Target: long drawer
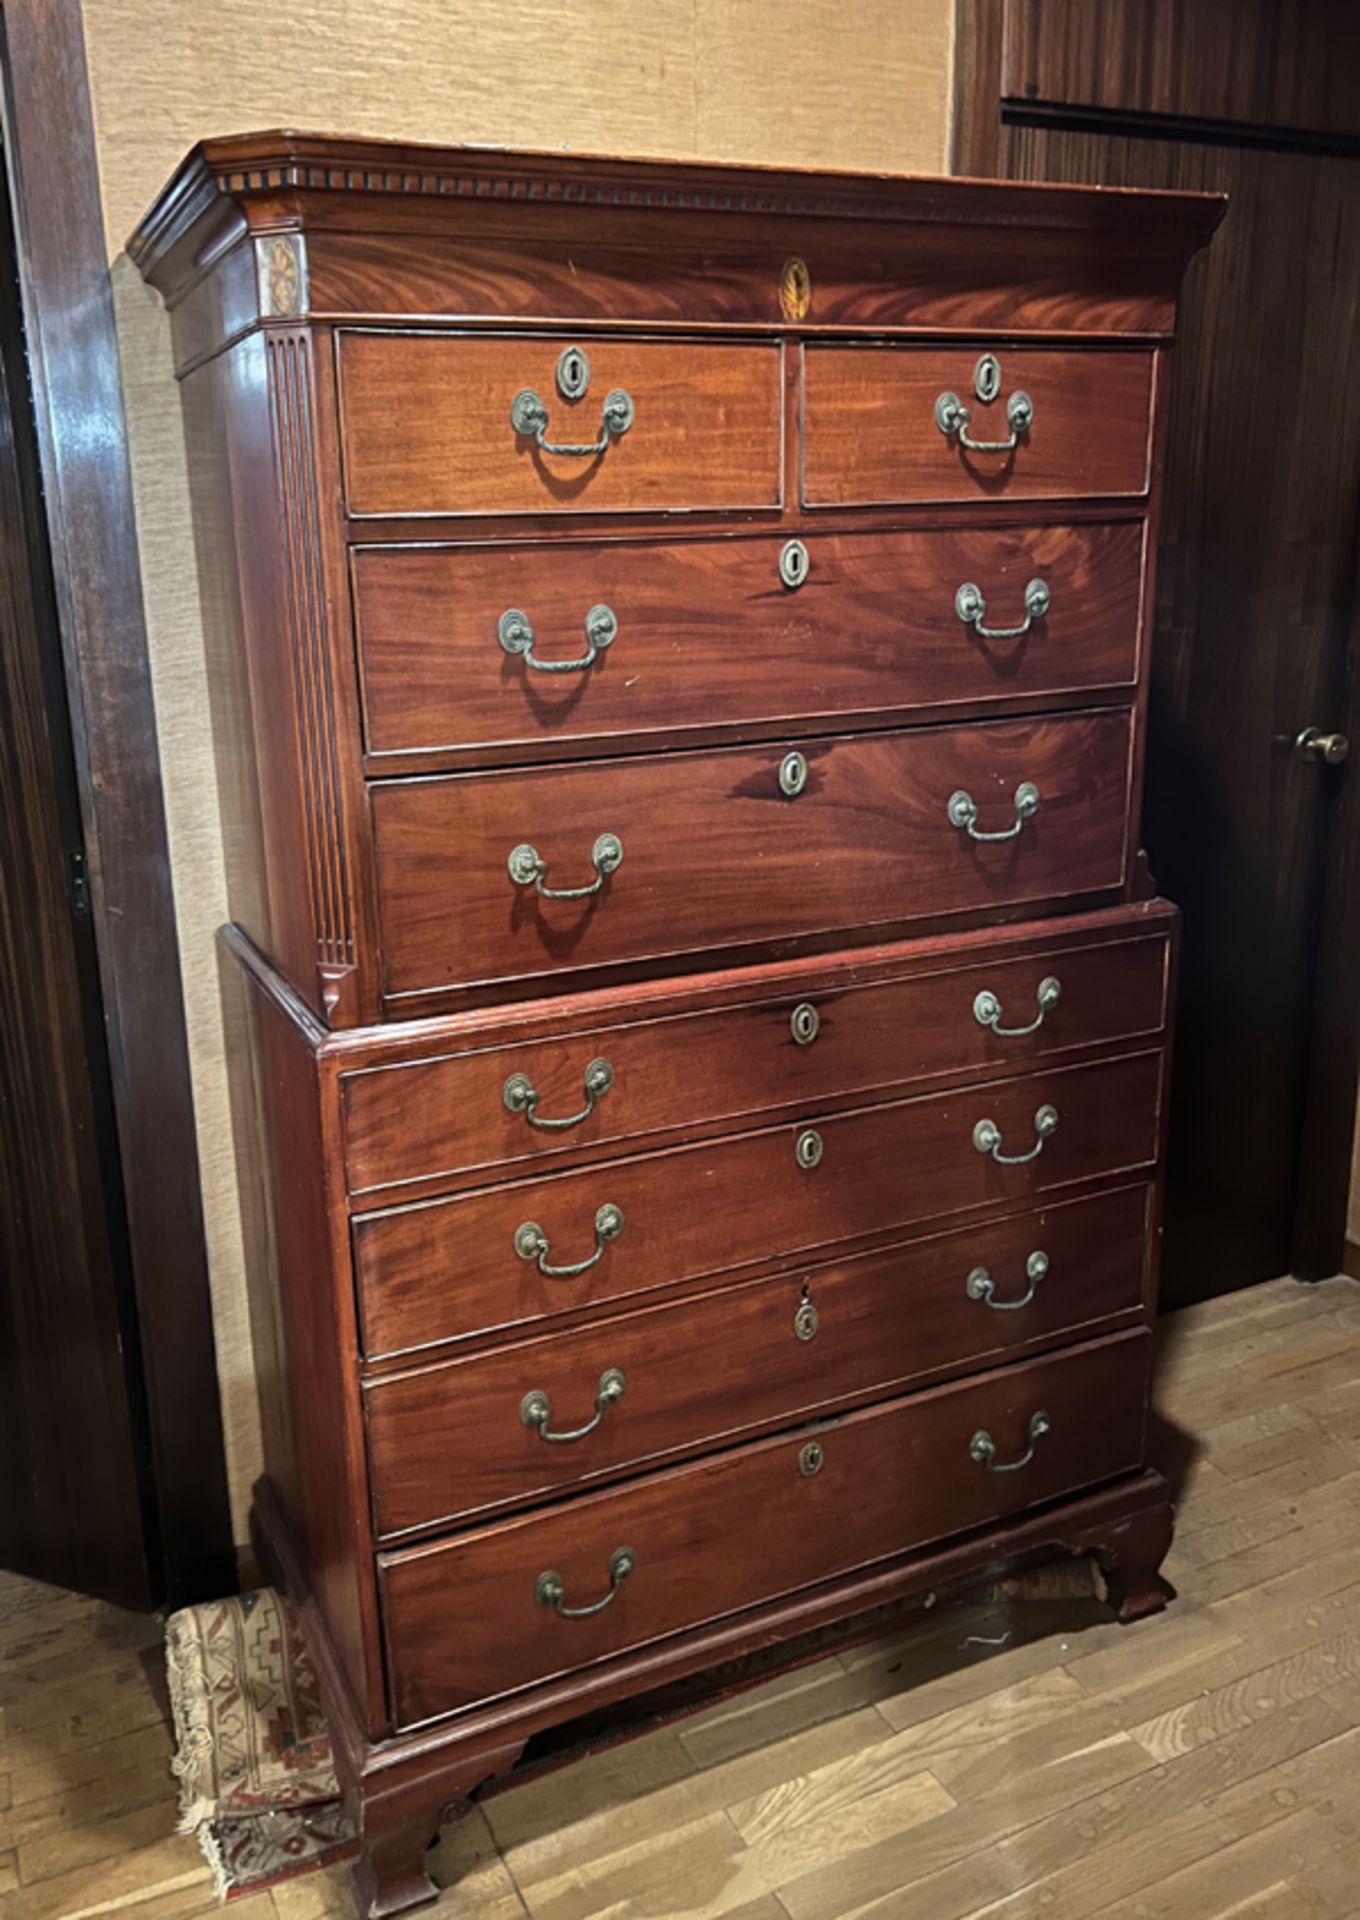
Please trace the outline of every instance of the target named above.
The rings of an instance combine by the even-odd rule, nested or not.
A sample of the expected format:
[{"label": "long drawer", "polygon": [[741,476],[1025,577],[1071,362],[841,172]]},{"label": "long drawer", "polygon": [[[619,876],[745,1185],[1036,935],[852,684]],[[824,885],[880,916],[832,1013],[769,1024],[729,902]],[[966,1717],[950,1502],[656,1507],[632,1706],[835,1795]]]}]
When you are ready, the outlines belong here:
[{"label": "long drawer", "polygon": [[355,617],[367,749],[372,756],[512,751],[523,757],[589,751],[738,727],[778,729],[861,715],[893,720],[925,705],[955,708],[1130,687],[1136,678],[1143,521],[1039,527],[810,535],[804,543],[728,538],[650,547],[633,542],[361,547],[352,556]]},{"label": "long drawer", "polygon": [[1141,1183],[862,1256],[668,1303],[464,1359],[369,1381],[364,1391],[375,1527],[385,1537],[604,1480],[662,1456],[782,1424],[946,1370],[975,1369],[1061,1339],[1071,1340],[1140,1311],[1145,1297],[1149,1188]]},{"label": "long drawer", "polygon": [[1004,1070],[1074,1049],[1158,1033],[1166,1019],[1169,937],[1163,922],[1141,938],[1110,939],[1105,930],[1049,953],[1014,955],[1003,930],[972,936],[973,951],[935,956],[933,971],[922,971],[918,950],[903,948],[903,976],[857,981],[854,961],[840,964],[835,981],[764,993],[720,1010],[608,1022],[490,1046],[473,1041],[407,1063],[347,1071],[340,1082],[348,1188],[355,1195],[420,1183],[471,1181],[573,1155],[622,1152],[654,1135],[734,1123],[786,1108],[825,1105],[935,1076]]},{"label": "long drawer", "polygon": [[[760,1442],[459,1537],[378,1557],[396,1719],[407,1727],[975,1527],[1137,1467],[1142,1457],[1148,1373],[1148,1336],[1135,1333],[856,1413],[820,1427]],[[594,1607],[602,1608],[572,1618],[561,1609]]]},{"label": "long drawer", "polygon": [[1114,890],[1124,881],[1133,728],[1128,710],[783,743],[576,765],[378,783],[371,790],[385,987],[389,1000],[479,983],[551,976],[559,983],[580,969],[772,942],[803,934],[870,927]]},{"label": "long drawer", "polygon": [[1006,1200],[1022,1202],[1066,1184],[1145,1167],[1157,1158],[1163,1057],[1157,1050],[930,1095],[493,1187],[448,1199],[358,1216],[353,1231],[363,1342],[372,1357],[515,1326],[729,1270],[770,1265],[817,1249]]},{"label": "long drawer", "polygon": [[[346,331],[339,336],[340,397],[346,492],[351,512],[363,515],[542,514],[572,516],[593,512],[777,507],[782,473],[781,348],[774,342],[642,341],[601,337],[578,349],[588,380],[578,395],[564,399],[559,382],[575,385],[565,374],[563,342],[542,336],[467,336]],[[628,396],[625,414],[610,410],[614,394]],[[538,403],[522,414],[525,394]]]},{"label": "long drawer", "polygon": [[[803,350],[803,504],[815,508],[932,501],[1144,496],[1150,479],[1153,359],[1147,350],[1084,351],[1011,348],[980,354],[977,349],[813,345]],[[983,374],[984,358],[998,369],[994,382]],[[971,451],[964,439],[986,444]],[[971,417],[961,422],[957,406]]]}]

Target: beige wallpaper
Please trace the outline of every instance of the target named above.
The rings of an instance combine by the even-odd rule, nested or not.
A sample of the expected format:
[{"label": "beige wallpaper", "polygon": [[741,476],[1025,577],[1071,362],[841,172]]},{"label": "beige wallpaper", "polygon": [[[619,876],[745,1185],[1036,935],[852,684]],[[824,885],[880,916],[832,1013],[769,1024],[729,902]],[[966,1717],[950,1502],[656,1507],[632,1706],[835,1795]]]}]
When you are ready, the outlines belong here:
[{"label": "beige wallpaper", "polygon": [[240,1541],[260,1457],[212,937],[225,914],[225,892],[179,410],[164,313],[121,253],[125,239],[185,149],[201,136],[277,126],[443,141],[470,139],[615,152],[931,172],[945,171],[953,0],[562,0],[300,0],[282,14],[231,0],[84,0],[87,50],[120,337],[185,983],[234,1515]]}]

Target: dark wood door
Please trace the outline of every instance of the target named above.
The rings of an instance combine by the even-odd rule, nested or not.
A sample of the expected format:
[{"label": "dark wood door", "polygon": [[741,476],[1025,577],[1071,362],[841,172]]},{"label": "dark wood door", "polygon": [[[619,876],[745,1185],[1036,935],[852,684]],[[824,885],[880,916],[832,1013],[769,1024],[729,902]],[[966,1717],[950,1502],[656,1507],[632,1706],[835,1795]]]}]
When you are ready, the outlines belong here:
[{"label": "dark wood door", "polygon": [[136,1606],[150,1600],[139,1418],[142,1411],[116,1155],[92,941],[83,901],[80,826],[37,478],[32,419],[7,211],[0,207],[0,1566]]},{"label": "dark wood door", "polygon": [[[1336,1070],[1337,1034],[1325,987],[1324,930],[1338,917],[1327,893],[1352,773],[1299,759],[1294,746],[1303,729],[1346,730],[1360,479],[1360,162],[1344,135],[1306,139],[1288,128],[1311,100],[1262,102],[1275,57],[1261,37],[1279,32],[1278,8],[1195,8],[1158,0],[1164,40],[1210,13],[1233,44],[1214,54],[1214,72],[1240,75],[1240,97],[1213,100],[1214,122],[1189,117],[1205,105],[1173,87],[1178,61],[1151,62],[1140,9],[1015,0],[984,24],[985,8],[964,8],[960,27],[997,36],[991,118],[980,57],[961,119],[957,167],[1019,178],[1227,192],[1230,212],[1211,246],[1190,268],[1173,362],[1143,827],[1152,873],[1185,914],[1173,1083],[1162,1299],[1172,1305],[1318,1263],[1339,1265],[1354,1092],[1354,1058]],[[1342,9],[1309,9],[1308,70],[1325,75],[1327,37],[1347,32]],[[1300,1233],[1327,1154],[1335,1156],[1325,1214]],[[1323,1115],[1318,1066],[1330,1081]]]}]

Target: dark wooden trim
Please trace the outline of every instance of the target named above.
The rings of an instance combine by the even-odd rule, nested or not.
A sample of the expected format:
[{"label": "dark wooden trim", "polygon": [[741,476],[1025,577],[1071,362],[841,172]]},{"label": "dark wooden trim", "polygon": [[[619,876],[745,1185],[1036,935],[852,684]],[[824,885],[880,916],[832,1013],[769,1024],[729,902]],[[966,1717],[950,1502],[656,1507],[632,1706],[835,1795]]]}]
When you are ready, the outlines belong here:
[{"label": "dark wooden trim", "polygon": [[45,503],[83,822],[144,1368],[165,1597],[174,1604],[234,1587],[230,1518],[178,950],[117,348],[79,0],[5,0],[3,136],[15,222]]},{"label": "dark wooden trim", "polygon": [[1323,724],[1346,732],[1352,744],[1352,759],[1342,768],[1316,770],[1329,789],[1326,863],[1320,911],[1309,1055],[1299,1154],[1291,1268],[1299,1279],[1313,1281],[1354,1270],[1346,1262],[1355,1250],[1346,1237],[1360,1073],[1360,1013],[1355,982],[1360,971],[1360,848],[1354,841],[1360,830],[1360,768],[1356,757],[1360,750],[1360,525],[1354,535],[1350,603],[1345,615],[1347,643],[1333,695],[1335,706]]},{"label": "dark wooden trim", "polygon": [[1346,1236],[1343,1245],[1341,1272],[1353,1279],[1360,1280],[1360,1243]]},{"label": "dark wooden trim", "polygon": [[977,177],[996,177],[1000,171],[1001,107],[1001,82],[1004,52],[1004,6],[1001,0],[955,0],[953,89],[948,166],[952,174]]},{"label": "dark wooden trim", "polygon": [[1175,114],[1007,98],[999,102],[999,124],[1063,129],[1113,137],[1173,140],[1195,144],[1260,148],[1351,158],[1360,156],[1360,137],[1350,134],[1315,132],[1299,128],[1249,124],[1241,121],[1194,119]]}]

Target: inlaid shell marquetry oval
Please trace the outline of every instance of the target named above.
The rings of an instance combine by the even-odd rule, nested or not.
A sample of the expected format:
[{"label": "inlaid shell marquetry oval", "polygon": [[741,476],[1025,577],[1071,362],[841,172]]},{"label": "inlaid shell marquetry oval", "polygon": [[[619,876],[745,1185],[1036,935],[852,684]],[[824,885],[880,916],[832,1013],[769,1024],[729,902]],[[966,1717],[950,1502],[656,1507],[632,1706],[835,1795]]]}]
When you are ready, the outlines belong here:
[{"label": "inlaid shell marquetry oval", "polygon": [[802,321],[806,316],[810,308],[811,279],[808,267],[800,257],[793,256],[786,260],[780,273],[779,294],[781,314],[786,321]]}]

